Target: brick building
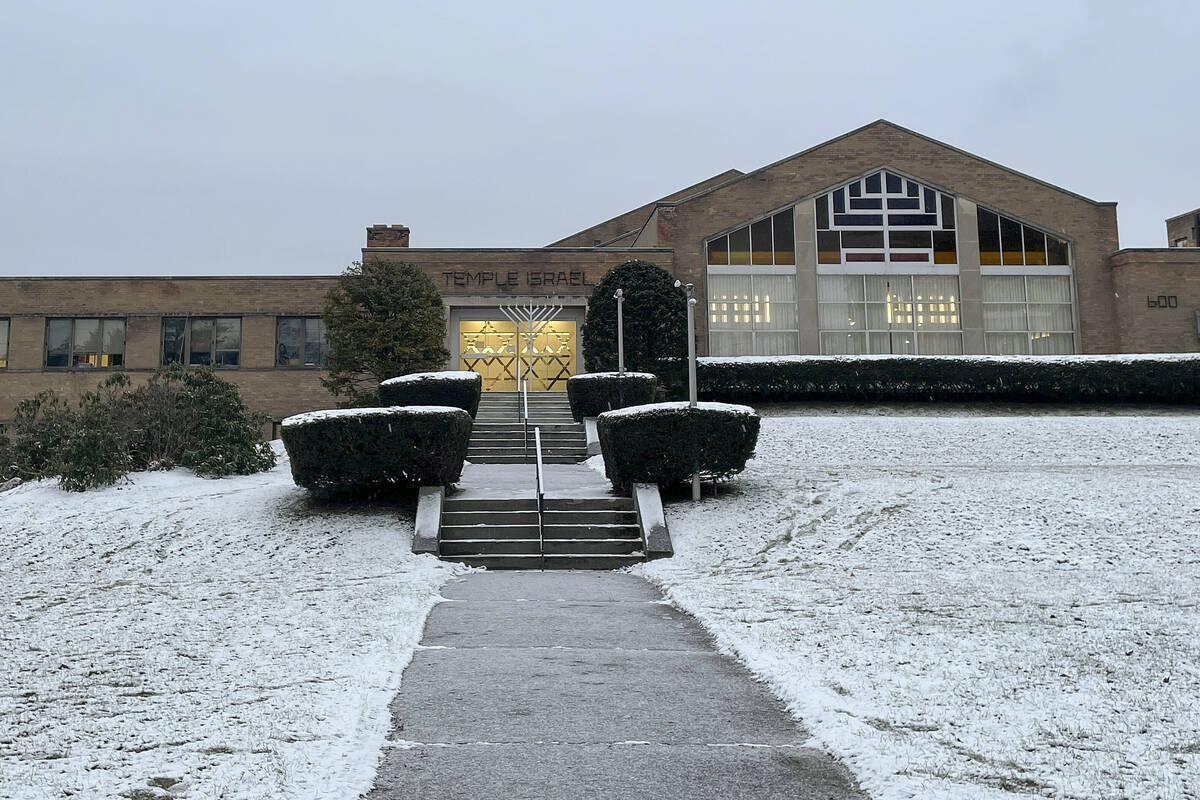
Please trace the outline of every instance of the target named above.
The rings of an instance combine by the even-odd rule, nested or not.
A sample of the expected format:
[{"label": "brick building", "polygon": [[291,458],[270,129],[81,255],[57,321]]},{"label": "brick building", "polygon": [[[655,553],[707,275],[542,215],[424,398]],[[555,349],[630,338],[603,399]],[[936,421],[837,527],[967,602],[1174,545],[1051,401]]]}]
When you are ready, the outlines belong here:
[{"label": "brick building", "polygon": [[[802,353],[1037,354],[1190,351],[1200,350],[1200,211],[1167,220],[1168,249],[1119,249],[1115,203],[1092,200],[880,120],[753,172],[728,171],[537,249],[431,249],[411,247],[405,226],[371,225],[361,258],[413,262],[431,275],[447,303],[449,367],[480,371],[489,390],[512,389],[517,368],[533,375],[536,389],[559,390],[582,363],[578,335],[592,288],[609,268],[634,257],[654,262],[695,287],[702,311],[697,320],[699,353],[716,355],[768,355]],[[0,278],[0,420],[7,419],[17,401],[47,387],[77,395],[113,368],[143,377],[165,362],[214,364],[240,385],[249,403],[276,418],[332,403],[320,384],[325,339],[319,313],[333,277],[116,278]],[[530,304],[556,306],[556,316],[538,328],[532,347],[518,343],[511,305]]]}]

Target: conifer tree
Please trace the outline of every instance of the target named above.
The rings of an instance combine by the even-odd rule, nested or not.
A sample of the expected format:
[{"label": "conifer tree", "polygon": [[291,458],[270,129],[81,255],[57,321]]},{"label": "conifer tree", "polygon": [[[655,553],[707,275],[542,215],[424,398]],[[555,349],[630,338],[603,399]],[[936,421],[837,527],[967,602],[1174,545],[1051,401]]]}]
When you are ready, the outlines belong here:
[{"label": "conifer tree", "polygon": [[676,360],[686,357],[686,302],[684,292],[674,286],[675,279],[661,267],[646,261],[630,260],[614,268],[604,275],[589,300],[582,340],[587,371],[613,371],[617,369],[616,307],[615,290],[623,289],[624,345],[626,370],[651,372],[661,375],[678,371]]}]

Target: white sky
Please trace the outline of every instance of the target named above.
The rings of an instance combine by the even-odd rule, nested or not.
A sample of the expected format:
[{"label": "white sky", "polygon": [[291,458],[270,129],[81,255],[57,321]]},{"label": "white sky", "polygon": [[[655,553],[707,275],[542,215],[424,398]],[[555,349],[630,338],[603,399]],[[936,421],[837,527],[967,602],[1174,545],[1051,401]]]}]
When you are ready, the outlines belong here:
[{"label": "white sky", "polygon": [[401,222],[412,227],[412,246],[458,247],[539,246],[729,168],[752,170],[881,117],[1097,200],[1119,201],[1122,246],[1166,246],[1163,219],[1200,206],[1200,104],[1196,83],[1200,4],[1185,2],[872,2],[811,4],[792,2],[417,3],[377,2],[34,3],[0,0],[0,271],[1,275],[335,273],[358,256],[369,223]]}]

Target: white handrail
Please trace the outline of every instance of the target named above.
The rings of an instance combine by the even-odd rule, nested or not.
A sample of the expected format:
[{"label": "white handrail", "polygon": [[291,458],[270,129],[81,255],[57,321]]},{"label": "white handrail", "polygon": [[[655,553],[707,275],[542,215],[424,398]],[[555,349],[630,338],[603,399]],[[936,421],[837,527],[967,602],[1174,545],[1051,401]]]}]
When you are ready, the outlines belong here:
[{"label": "white handrail", "polygon": [[535,439],[535,465],[539,537],[539,550],[541,566],[544,571],[545,567],[544,530],[544,494],[544,477],[540,433],[540,427],[535,427],[534,431]]}]

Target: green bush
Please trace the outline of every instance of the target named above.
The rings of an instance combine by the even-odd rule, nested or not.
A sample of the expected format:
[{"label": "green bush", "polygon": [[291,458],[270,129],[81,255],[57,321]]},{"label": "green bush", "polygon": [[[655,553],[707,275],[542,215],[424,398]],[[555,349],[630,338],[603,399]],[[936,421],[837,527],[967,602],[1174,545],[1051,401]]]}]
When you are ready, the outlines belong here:
[{"label": "green bush", "polygon": [[594,417],[607,411],[654,402],[658,381],[657,376],[652,373],[627,372],[623,375],[616,372],[582,373],[571,377],[567,380],[567,393],[574,419],[578,422],[587,417]]},{"label": "green bush", "polygon": [[683,359],[687,352],[686,298],[684,292],[674,286],[675,279],[661,267],[645,261],[631,260],[609,270],[596,286],[588,303],[584,329],[581,336],[586,368],[590,373],[618,370],[616,302],[614,295],[617,288],[622,289],[624,297],[623,309],[625,364],[627,370],[658,373],[664,359]]},{"label": "green bush", "polygon": [[342,409],[302,414],[283,420],[282,438],[290,459],[293,478],[297,485],[322,493],[382,492],[425,485],[447,485],[456,482],[461,475],[472,424],[470,415],[463,409],[441,406],[415,406],[409,407]]},{"label": "green bush", "polygon": [[76,408],[51,391],[17,403],[4,460],[12,462],[0,471],[25,480],[58,476],[63,489],[78,491],[113,483],[130,471],[187,466],[206,478],[268,470],[275,462],[274,453],[259,435],[266,418],[248,410],[241,399],[236,385],[221,379],[210,369],[172,366],[154,373],[146,384],[131,390],[128,374],[118,372],[107,377],[94,392],[85,392]]},{"label": "green bush", "polygon": [[750,407],[702,402],[692,409],[685,401],[637,406],[601,414],[597,420],[597,431],[605,463],[606,475],[618,491],[628,491],[633,483],[654,483],[665,486],[687,483],[696,472],[720,479],[741,472],[754,453],[760,425],[759,416]]},{"label": "green bush", "polygon": [[467,411],[474,419],[478,409],[482,388],[482,376],[472,371],[443,371],[410,374],[383,381],[379,388],[380,401],[385,406],[441,405],[457,407]]},{"label": "green bush", "polygon": [[1116,355],[1110,356],[810,356],[701,359],[698,365],[698,395],[704,399],[745,402],[823,400],[852,401],[1043,402],[1066,403],[1145,403],[1194,404],[1200,401],[1200,357],[1173,355],[1138,356]]}]

